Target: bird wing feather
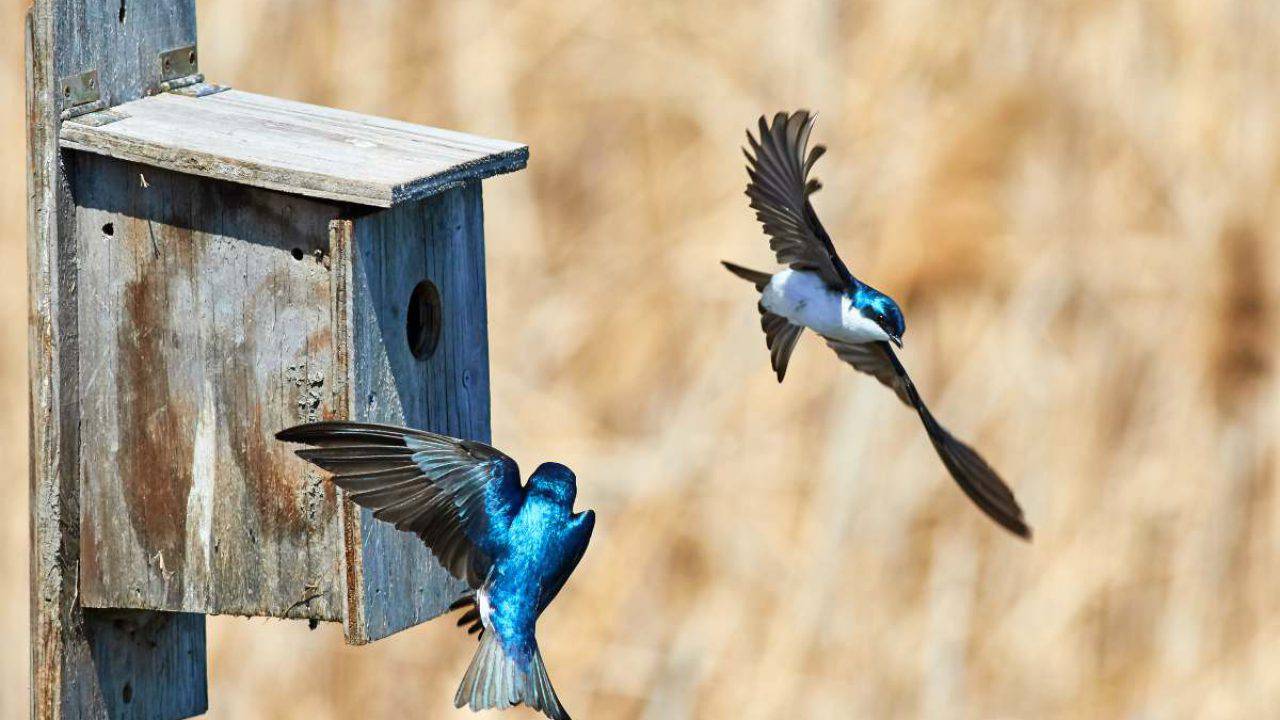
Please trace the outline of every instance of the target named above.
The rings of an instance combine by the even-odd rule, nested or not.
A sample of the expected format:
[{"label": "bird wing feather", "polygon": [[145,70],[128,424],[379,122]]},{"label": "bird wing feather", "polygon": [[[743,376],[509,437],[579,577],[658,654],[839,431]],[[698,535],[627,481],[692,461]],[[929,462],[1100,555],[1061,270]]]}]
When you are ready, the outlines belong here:
[{"label": "bird wing feather", "polygon": [[558,594],[583,557],[590,540],[595,524],[595,514],[592,509],[575,515],[564,536],[563,545],[565,560],[555,575],[550,578],[540,594],[538,613],[546,609]]},{"label": "bird wing feather", "polygon": [[857,282],[836,252],[831,238],[818,218],[808,196],[822,187],[819,182],[808,177],[813,166],[826,150],[820,144],[809,151],[807,147],[815,116],[802,110],[791,114],[778,113],[770,124],[763,115],[759,121],[759,140],[747,132],[749,148],[744,148],[749,178],[746,193],[759,221],[770,238],[770,245],[780,262],[794,269],[816,272],[829,287],[838,290],[854,290]]},{"label": "bird wing feather", "polygon": [[474,588],[481,586],[494,558],[506,542],[505,534],[525,498],[516,461],[487,444],[407,428],[361,423],[327,421],[296,426],[276,434],[279,440],[315,446],[297,451],[298,456],[333,473],[333,481],[358,505],[371,509],[375,518],[392,523],[398,529],[417,534],[448,571]]},{"label": "bird wing feather", "polygon": [[934,417],[923,401],[901,362],[887,342],[849,343],[823,336],[827,344],[841,359],[861,372],[869,374],[894,391],[903,402],[916,410],[936,451],[944,465],[965,494],[990,518],[1012,533],[1030,540],[1031,530],[1013,493],[996,472],[975,450],[949,433]]}]

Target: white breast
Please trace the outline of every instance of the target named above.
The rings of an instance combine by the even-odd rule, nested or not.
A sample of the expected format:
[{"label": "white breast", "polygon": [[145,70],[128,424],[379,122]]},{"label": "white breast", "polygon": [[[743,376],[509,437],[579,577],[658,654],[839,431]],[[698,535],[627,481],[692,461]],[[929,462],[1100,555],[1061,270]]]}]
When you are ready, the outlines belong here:
[{"label": "white breast", "polygon": [[818,276],[807,271],[797,271],[788,269],[775,274],[762,293],[762,302],[769,311],[823,334],[843,328],[841,295],[831,291]]},{"label": "white breast", "polygon": [[825,336],[856,343],[887,340],[888,336],[875,323],[861,315],[846,295],[832,291],[819,276],[811,272],[787,269],[775,274],[762,293],[762,304],[771,312]]}]

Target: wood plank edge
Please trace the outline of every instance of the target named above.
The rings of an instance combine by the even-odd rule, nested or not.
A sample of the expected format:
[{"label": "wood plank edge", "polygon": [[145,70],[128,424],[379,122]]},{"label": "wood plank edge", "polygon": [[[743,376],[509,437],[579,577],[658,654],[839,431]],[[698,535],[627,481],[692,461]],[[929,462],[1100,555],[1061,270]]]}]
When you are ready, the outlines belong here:
[{"label": "wood plank edge", "polygon": [[[383,185],[354,183],[345,188],[333,188],[330,175],[299,171],[284,171],[257,163],[230,162],[221,156],[165,146],[153,146],[166,152],[151,154],[139,150],[140,144],[90,125],[69,122],[63,124],[59,137],[59,145],[65,149],[87,152],[194,175],[310,197],[384,208],[434,195],[475,179],[483,179],[520,170],[527,166],[529,147],[524,145],[458,165],[447,171],[389,188]],[[289,173],[290,183],[274,178],[281,172]],[[181,158],[175,153],[181,149]]]},{"label": "wood plank edge", "polygon": [[42,132],[41,123],[52,118],[56,127],[56,107],[49,91],[52,68],[52,23],[49,2],[36,1],[26,12],[24,33],[27,124],[27,258],[29,313],[28,317],[29,513],[29,622],[30,717],[34,720],[52,720],[61,716],[61,699],[76,667],[64,672],[65,643],[62,608],[65,600],[60,578],[58,495],[59,432],[55,375],[58,366],[55,312],[51,296],[56,275],[56,256],[57,222],[56,152],[46,129]]},{"label": "wood plank edge", "polygon": [[[351,321],[352,305],[351,288],[353,265],[354,221],[340,217],[330,222],[330,239],[332,318],[334,329],[335,361],[335,373],[339,378],[335,384],[333,410],[338,418],[350,418],[354,388],[354,366],[351,356]],[[343,550],[342,554],[345,604],[344,635],[349,645],[361,645],[369,643],[363,599],[364,593],[362,543],[360,523],[360,508],[347,497],[345,491],[338,489],[340,532]]]},{"label": "wood plank edge", "polygon": [[524,169],[527,165],[530,150],[526,144],[511,149],[491,155],[457,166],[450,171],[409,183],[396,186],[392,191],[392,204],[397,205],[411,201],[420,200],[461,186],[472,180],[482,180],[499,175],[512,173]]},{"label": "wood plank edge", "polygon": [[96,611],[147,611],[234,617],[327,622],[344,622],[344,615],[338,614],[331,615],[323,613],[307,614],[303,612],[310,604],[297,604],[272,608],[215,608],[211,605],[197,607],[159,603],[145,604],[131,598],[123,597],[100,597],[82,593],[79,598],[81,608]]}]

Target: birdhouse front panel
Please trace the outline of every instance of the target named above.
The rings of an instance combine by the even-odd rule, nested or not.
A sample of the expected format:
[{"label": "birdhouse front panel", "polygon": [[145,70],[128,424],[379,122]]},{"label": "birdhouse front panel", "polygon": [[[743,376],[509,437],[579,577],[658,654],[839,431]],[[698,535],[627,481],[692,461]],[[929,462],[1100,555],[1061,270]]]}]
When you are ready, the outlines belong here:
[{"label": "birdhouse front panel", "polygon": [[328,228],[338,209],[332,204],[78,153],[76,183],[81,400],[83,409],[81,593],[86,606],[341,619],[344,605],[337,501],[331,486],[314,473],[302,473],[293,455],[272,438],[275,431],[295,422],[334,417],[336,364]]}]

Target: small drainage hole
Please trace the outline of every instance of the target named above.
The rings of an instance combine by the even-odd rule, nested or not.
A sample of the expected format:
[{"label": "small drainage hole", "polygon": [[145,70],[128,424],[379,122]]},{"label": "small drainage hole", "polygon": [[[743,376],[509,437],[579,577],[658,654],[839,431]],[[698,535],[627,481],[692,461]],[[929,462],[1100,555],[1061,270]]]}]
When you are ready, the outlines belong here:
[{"label": "small drainage hole", "polygon": [[300,248],[294,248],[291,253],[294,259],[300,261],[304,258],[305,252]]},{"label": "small drainage hole", "polygon": [[114,225],[111,221],[102,225],[102,230],[103,234],[109,237],[114,235]]},{"label": "small drainage hole", "polygon": [[427,279],[416,285],[411,295],[406,316],[406,334],[409,347],[415,358],[422,360],[429,358],[435,351],[439,341],[442,319],[441,300],[438,288]]}]

